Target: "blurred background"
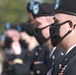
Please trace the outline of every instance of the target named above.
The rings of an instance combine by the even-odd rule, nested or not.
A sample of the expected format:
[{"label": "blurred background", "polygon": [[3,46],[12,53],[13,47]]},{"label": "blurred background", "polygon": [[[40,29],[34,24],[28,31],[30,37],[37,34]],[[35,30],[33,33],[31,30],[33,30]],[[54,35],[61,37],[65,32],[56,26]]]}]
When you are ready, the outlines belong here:
[{"label": "blurred background", "polygon": [[[4,27],[6,23],[16,23],[14,24],[18,23],[22,23],[27,21],[28,19],[28,13],[26,7],[28,2],[31,1],[39,1],[41,3],[47,2],[48,4],[48,2],[51,3],[55,2],[55,0],[0,0],[0,35],[3,33]],[[4,54],[4,53],[2,49],[0,47],[0,73],[1,73],[2,69],[2,64],[3,60],[4,56],[3,58]],[[0,74],[0,75],[1,75],[1,74]]]},{"label": "blurred background", "polygon": [[[9,22],[10,23],[15,23],[26,22],[28,18],[27,19],[28,15],[26,8],[27,4],[30,0],[0,0],[0,35],[2,32],[3,28],[5,24],[5,23]],[[42,3],[45,2],[49,2],[50,3],[56,1],[54,0],[36,0],[34,1],[38,1]]]}]

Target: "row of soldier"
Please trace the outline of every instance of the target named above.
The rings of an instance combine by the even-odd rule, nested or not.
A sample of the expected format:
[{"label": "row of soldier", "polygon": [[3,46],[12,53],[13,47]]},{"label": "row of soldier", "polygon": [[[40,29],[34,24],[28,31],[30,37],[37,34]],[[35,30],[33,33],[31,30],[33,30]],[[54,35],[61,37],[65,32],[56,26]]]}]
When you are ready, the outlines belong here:
[{"label": "row of soldier", "polygon": [[[75,9],[76,1],[74,0],[56,0],[56,4],[45,3],[41,4],[37,2],[29,2],[27,8],[29,13],[31,17],[29,18],[34,19],[30,22],[29,20],[27,23],[22,23],[18,25],[13,26],[11,25],[6,31],[6,35],[4,48],[9,47],[9,50],[6,49],[7,55],[6,57],[10,57],[8,58],[10,59],[5,59],[6,64],[4,66],[8,66],[8,70],[7,67],[3,69],[3,75],[23,75],[76,75],[76,70],[75,72],[76,66],[75,62],[76,60],[76,41],[75,42],[76,35],[75,37],[76,29],[76,20],[75,22],[76,16],[76,7]],[[12,56],[9,55],[9,51],[12,55]],[[9,65],[9,66],[7,65],[8,63]],[[9,73],[8,71],[9,68]],[[8,61],[9,60],[9,63]],[[8,73],[5,73],[6,72]]]}]

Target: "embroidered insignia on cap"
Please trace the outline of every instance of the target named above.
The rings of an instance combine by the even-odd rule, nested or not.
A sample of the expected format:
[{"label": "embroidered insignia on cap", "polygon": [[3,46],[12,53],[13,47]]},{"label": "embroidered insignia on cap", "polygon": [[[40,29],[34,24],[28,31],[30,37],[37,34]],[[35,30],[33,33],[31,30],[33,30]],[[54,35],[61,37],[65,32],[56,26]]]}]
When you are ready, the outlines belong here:
[{"label": "embroidered insignia on cap", "polygon": [[33,12],[36,16],[38,14],[39,10],[39,4],[36,4],[36,6],[35,4],[33,8]]},{"label": "embroidered insignia on cap", "polygon": [[34,2],[30,2],[30,4],[29,9],[32,10],[34,5]]},{"label": "embroidered insignia on cap", "polygon": [[55,10],[58,9],[58,8],[60,4],[60,0],[56,0]]}]

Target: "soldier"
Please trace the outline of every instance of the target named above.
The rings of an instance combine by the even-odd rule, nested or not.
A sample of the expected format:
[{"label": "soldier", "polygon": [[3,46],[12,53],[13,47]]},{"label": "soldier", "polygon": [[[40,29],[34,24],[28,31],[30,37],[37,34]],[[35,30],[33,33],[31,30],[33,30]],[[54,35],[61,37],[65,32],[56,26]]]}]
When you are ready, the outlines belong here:
[{"label": "soldier", "polygon": [[[21,48],[20,47],[22,47],[23,48],[23,46],[22,45],[24,44],[24,45],[27,45],[25,43],[23,43],[23,41],[20,40],[20,35],[19,32],[16,29],[14,29],[14,27],[12,27],[6,31],[6,38],[5,38],[5,53],[7,54],[5,56],[4,64],[3,64],[4,67],[3,67],[4,69],[3,69],[3,75],[12,75],[15,74],[15,72],[13,67],[13,61],[15,58],[20,57],[21,58],[24,59],[26,54],[25,53],[26,53],[26,50],[20,50]],[[17,42],[19,46],[20,46],[19,48],[16,50],[16,52],[11,48],[12,42],[14,41],[14,42]],[[21,57],[19,55],[21,53],[22,55]],[[17,52],[17,54],[15,54]],[[21,46],[20,46],[21,45]],[[28,64],[27,65],[28,65]]]},{"label": "soldier", "polygon": [[76,4],[76,0],[57,0],[56,2],[55,11],[54,22],[51,26],[50,28],[50,32],[52,44],[54,46],[56,46],[64,50],[65,51],[66,51],[65,57],[63,59],[60,63],[59,65],[58,63],[59,70],[56,71],[58,72],[53,75],[76,75],[76,62],[75,64],[76,60],[76,34],[75,36],[76,32],[76,10],[75,6]]},{"label": "soldier", "polygon": [[12,25],[8,22],[7,22],[4,27],[4,29],[0,37],[0,45],[3,49],[4,45],[4,43],[6,34],[6,30],[10,28],[11,26]]},{"label": "soldier", "polygon": [[35,20],[32,14],[32,9],[34,5],[35,4],[39,4],[39,2],[35,1],[30,1],[27,5],[27,10],[29,14],[29,17],[27,23],[31,23],[34,24],[35,22]]},{"label": "soldier", "polygon": [[[23,33],[22,31],[21,36],[21,37],[24,41],[25,39],[25,42],[29,45],[27,47],[29,51],[26,55],[26,52],[23,50],[21,50],[21,47],[19,43],[20,42],[14,41],[11,46],[11,51],[12,49],[15,57],[12,62],[13,62],[13,66],[14,72],[13,70],[14,75],[42,75],[45,71],[45,65],[46,65],[49,53],[49,51],[47,47],[45,46],[43,46],[41,47],[36,40],[33,34],[33,25],[25,23],[23,23],[22,25],[21,23]],[[13,29],[11,30],[10,29],[6,32],[10,35],[7,36],[13,37],[11,38],[16,40],[16,36],[15,38],[16,33],[15,36],[14,33],[12,33],[15,32],[17,33],[16,30],[13,30]],[[31,74],[30,71],[30,66],[31,68]],[[13,32],[12,31],[12,30],[14,31]]]},{"label": "soldier", "polygon": [[[27,41],[29,45],[28,44],[28,49],[29,49],[31,53],[30,52],[31,62],[31,68],[30,66],[31,70],[31,75],[40,75],[44,74],[45,70],[45,67],[49,56],[48,56],[50,52],[49,53],[49,49],[45,46],[40,46],[37,41],[35,37],[34,38],[34,33],[32,33],[33,31],[33,25],[29,24],[25,24],[23,25],[25,26],[21,25],[22,26],[22,30],[25,31],[21,33],[22,38],[26,41]],[[31,34],[30,35],[30,33],[31,33]],[[31,48],[32,48],[32,49],[31,50]]]},{"label": "soldier", "polygon": [[[50,75],[52,68],[53,65],[55,60],[60,57],[61,58],[62,58],[64,54],[62,50],[58,49],[55,47],[53,47],[53,45],[51,43],[49,29],[50,26],[53,22],[54,8],[54,4],[44,3],[42,4],[37,4],[33,6],[33,12],[32,10],[33,14],[33,15],[35,19],[36,23],[34,32],[35,34],[35,36],[40,45],[44,45],[48,46],[49,50],[50,48],[50,53],[48,62],[46,66],[46,69],[45,74]],[[59,60],[60,61],[56,60],[59,62],[63,59]]]}]

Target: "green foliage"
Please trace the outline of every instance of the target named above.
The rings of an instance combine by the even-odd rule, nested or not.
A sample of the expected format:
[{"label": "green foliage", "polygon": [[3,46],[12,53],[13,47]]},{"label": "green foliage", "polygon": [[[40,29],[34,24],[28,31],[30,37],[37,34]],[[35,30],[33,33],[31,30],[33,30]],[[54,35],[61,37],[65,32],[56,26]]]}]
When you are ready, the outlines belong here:
[{"label": "green foliage", "polygon": [[[0,0],[0,33],[1,33],[6,22],[15,23],[26,22],[26,21],[28,18],[28,14],[26,8],[26,7],[28,0]],[[50,2],[55,0],[46,0],[46,2]]]}]

